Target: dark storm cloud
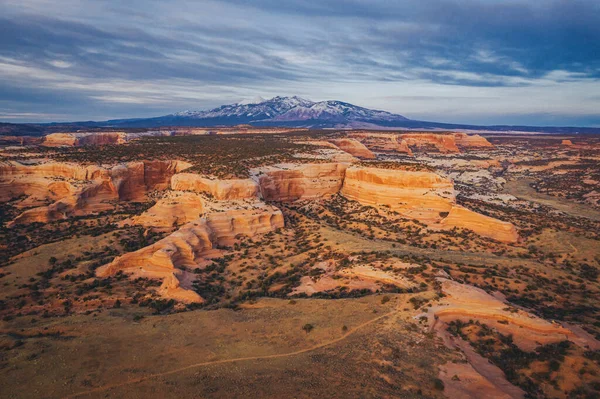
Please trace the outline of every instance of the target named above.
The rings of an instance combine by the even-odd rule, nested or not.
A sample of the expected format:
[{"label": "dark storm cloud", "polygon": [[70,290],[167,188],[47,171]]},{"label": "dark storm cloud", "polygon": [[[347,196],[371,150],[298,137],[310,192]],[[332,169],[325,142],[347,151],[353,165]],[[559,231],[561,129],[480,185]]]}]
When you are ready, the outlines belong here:
[{"label": "dark storm cloud", "polygon": [[[172,111],[181,106],[194,107],[219,104],[218,95],[207,90],[222,90],[228,99],[263,87],[263,92],[278,94],[278,89],[314,90],[320,84],[350,95],[357,92],[355,85],[373,82],[373,84],[423,82],[434,85],[478,88],[527,87],[542,81],[569,84],[600,79],[600,4],[592,0],[509,1],[491,0],[431,0],[427,1],[341,0],[316,1],[234,0],[193,2],[184,0],[168,2],[138,1],[68,2],[59,9],[34,0],[12,3],[8,0],[0,8],[0,102],[5,112],[23,112],[28,105],[38,110],[48,97],[47,109],[78,109],[72,118],[91,117],[114,111],[114,102],[120,102],[119,115],[142,108],[154,113]],[[99,109],[101,113],[81,113],[85,107]],[[330,92],[323,91],[312,94],[317,97]]]}]

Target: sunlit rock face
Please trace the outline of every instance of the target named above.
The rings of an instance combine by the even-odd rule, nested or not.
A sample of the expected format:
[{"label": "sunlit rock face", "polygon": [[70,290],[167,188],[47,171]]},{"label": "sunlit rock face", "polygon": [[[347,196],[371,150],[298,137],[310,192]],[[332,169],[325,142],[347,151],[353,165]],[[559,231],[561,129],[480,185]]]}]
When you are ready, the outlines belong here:
[{"label": "sunlit rock face", "polygon": [[343,180],[347,165],[342,163],[318,163],[316,164],[283,164],[256,169],[252,171],[254,178],[258,183],[262,197],[266,200],[286,202],[304,199],[315,199],[333,195],[339,192],[342,186]]},{"label": "sunlit rock face", "polygon": [[140,225],[148,228],[159,229],[166,229],[184,224],[192,221],[200,217],[204,209],[204,201],[198,194],[187,192],[170,191],[164,197],[157,201],[155,205],[140,215],[127,220],[127,224]]},{"label": "sunlit rock face", "polygon": [[455,201],[453,181],[431,172],[409,171],[356,167],[351,167],[347,169],[341,193],[346,198],[357,201],[363,204],[373,206],[385,206],[406,216],[423,220],[436,221],[441,219],[440,213],[449,212]]},{"label": "sunlit rock face", "polygon": [[487,139],[483,137],[478,134],[472,135],[468,135],[465,133],[454,133],[454,136],[456,144],[461,147],[472,147],[476,148],[481,147],[485,148],[494,147]]},{"label": "sunlit rock face", "polygon": [[458,149],[454,135],[448,134],[432,134],[426,133],[424,134],[403,134],[399,136],[407,142],[408,146],[413,146],[418,148],[431,146],[435,147],[438,151],[446,153],[457,153],[461,151]]},{"label": "sunlit rock face", "polygon": [[123,132],[95,132],[93,133],[53,133],[45,136],[42,145],[49,147],[72,146],[97,145],[120,144],[127,142],[128,135]]},{"label": "sunlit rock face", "polygon": [[94,165],[84,166],[73,163],[57,162],[47,162],[28,165],[12,161],[0,163],[0,186],[5,194],[0,196],[5,200],[22,195],[28,196],[22,203],[31,206],[43,203],[53,202],[49,205],[35,207],[22,213],[12,223],[21,223],[46,222],[113,209],[113,201],[143,201],[150,190],[163,190],[168,188],[172,175],[192,166],[188,163],[180,161],[141,161],[122,164],[107,168]]},{"label": "sunlit rock face", "polygon": [[163,284],[159,291],[163,296],[186,302],[202,302],[202,298],[188,287],[181,285],[182,277],[186,272],[180,268],[194,268],[198,266],[197,262],[205,257],[216,245],[232,245],[242,236],[252,237],[274,231],[284,226],[284,219],[280,210],[273,206],[257,203],[254,207],[211,213],[186,224],[180,229],[163,239],[149,246],[116,258],[113,262],[97,269],[97,275],[101,277],[113,275],[120,271],[142,277],[163,278]]},{"label": "sunlit rock face", "polygon": [[369,159],[375,159],[376,157],[366,146],[357,140],[348,138],[332,140],[333,143],[342,150],[352,155],[360,158]]},{"label": "sunlit rock face", "polygon": [[210,179],[196,174],[188,173],[175,174],[171,179],[171,188],[175,190],[188,191],[207,194],[218,200],[234,200],[256,198],[259,192],[258,184],[254,181],[250,179]]}]

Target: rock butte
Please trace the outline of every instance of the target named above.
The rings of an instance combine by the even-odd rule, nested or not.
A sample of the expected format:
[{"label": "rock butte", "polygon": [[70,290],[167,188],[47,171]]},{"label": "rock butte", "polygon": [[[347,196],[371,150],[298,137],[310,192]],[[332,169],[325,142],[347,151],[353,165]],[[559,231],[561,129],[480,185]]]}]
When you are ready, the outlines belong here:
[{"label": "rock butte", "polygon": [[403,134],[399,136],[407,142],[408,146],[414,146],[418,148],[421,147],[432,146],[436,147],[438,151],[449,153],[458,153],[460,151],[456,143],[455,136],[451,134],[433,134],[426,133],[422,134]]},{"label": "rock butte", "polygon": [[187,192],[170,191],[165,197],[160,199],[157,203],[145,212],[124,222],[125,223],[142,226],[155,229],[163,229],[184,224],[192,221],[201,216],[204,208],[204,201],[198,194]]},{"label": "rock butte", "polygon": [[314,199],[337,194],[341,189],[347,164],[338,163],[317,163],[315,164],[282,164],[260,168],[252,170],[253,179],[258,182],[262,198],[268,201],[288,202],[303,199]]},{"label": "rock butte", "polygon": [[494,147],[487,139],[483,137],[478,134],[472,135],[468,135],[465,133],[453,133],[457,145],[464,147]]},{"label": "rock butte", "polygon": [[572,146],[573,144],[571,140],[562,140],[561,145],[568,146]]},{"label": "rock butte", "polygon": [[26,201],[35,202],[55,201],[51,204],[28,210],[17,217],[12,223],[46,222],[112,209],[111,201],[144,200],[149,190],[163,190],[168,188],[171,176],[192,165],[181,161],[140,161],[117,165],[111,168],[105,168],[98,166],[83,166],[71,163],[49,162],[27,165],[11,161],[0,163],[0,185],[4,193],[2,197],[10,195],[9,199],[24,194],[30,196]]},{"label": "rock butte", "polygon": [[188,191],[192,191],[198,193],[206,193],[218,200],[232,200],[254,198],[258,196],[259,190],[257,183],[250,179],[231,179],[227,180],[219,179],[209,179],[196,174],[188,173],[180,173],[172,176],[171,181],[171,188],[175,190]]},{"label": "rock butte", "polygon": [[202,302],[202,298],[188,287],[182,287],[180,278],[186,273],[177,267],[187,267],[194,268],[198,267],[198,261],[204,259],[209,256],[215,245],[231,245],[237,241],[239,235],[251,237],[273,231],[284,226],[284,220],[281,211],[273,206],[262,204],[256,204],[254,208],[234,210],[208,214],[192,222],[185,224],[182,228],[154,244],[134,252],[127,253],[117,258],[112,262],[97,269],[97,275],[101,277],[113,275],[119,271],[123,271],[136,276],[162,278],[163,282],[159,294],[186,302]]},{"label": "rock butte", "polygon": [[394,134],[376,133],[352,133],[348,136],[357,139],[363,143],[368,148],[375,151],[393,151],[401,153],[405,153],[412,156],[413,154],[405,140],[400,139],[400,144],[398,141],[398,136]]},{"label": "rock butte", "polygon": [[128,138],[127,133],[121,132],[98,132],[96,133],[53,133],[45,136],[42,145],[49,147],[66,146],[100,145],[115,144],[121,144],[126,143]]},{"label": "rock butte", "polygon": [[451,180],[431,172],[409,171],[356,167],[351,167],[347,169],[341,193],[346,198],[371,206],[385,206],[408,217],[435,222],[441,219],[440,212],[450,212],[455,199],[454,188]]},{"label": "rock butte", "polygon": [[352,155],[360,158],[371,159],[375,159],[376,157],[365,145],[358,141],[354,139],[348,138],[339,139],[331,140],[334,144],[342,150]]},{"label": "rock butte", "polygon": [[454,185],[452,181],[432,172],[409,171],[360,167],[341,164],[286,164],[252,170],[255,178],[258,182],[262,198],[271,201],[289,202],[304,199],[314,199],[332,195],[338,193],[347,198],[369,206],[385,206],[409,218],[414,218],[426,223],[432,224],[432,228],[451,229],[455,227],[470,229],[482,236],[505,242],[517,242],[518,233],[512,224],[488,217],[455,205]]}]

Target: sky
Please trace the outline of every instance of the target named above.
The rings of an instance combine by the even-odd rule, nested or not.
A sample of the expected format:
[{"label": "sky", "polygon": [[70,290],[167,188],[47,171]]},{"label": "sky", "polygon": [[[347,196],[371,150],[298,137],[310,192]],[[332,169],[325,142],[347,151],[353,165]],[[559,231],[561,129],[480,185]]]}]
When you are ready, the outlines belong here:
[{"label": "sky", "polygon": [[158,116],[185,110],[202,110],[259,96],[266,97],[296,95],[316,101],[333,99],[397,113],[412,119],[457,123],[600,126],[600,0],[224,0],[220,1],[186,0],[1,0],[0,5],[0,122],[76,121]]}]

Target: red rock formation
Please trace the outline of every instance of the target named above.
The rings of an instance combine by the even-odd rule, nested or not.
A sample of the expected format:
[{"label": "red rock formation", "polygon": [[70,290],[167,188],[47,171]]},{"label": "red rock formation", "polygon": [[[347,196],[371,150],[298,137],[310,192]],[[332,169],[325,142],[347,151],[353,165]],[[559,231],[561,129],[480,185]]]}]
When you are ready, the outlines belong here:
[{"label": "red rock formation", "polygon": [[127,134],[123,132],[98,132],[94,133],[53,133],[45,136],[42,145],[49,147],[68,146],[101,145],[114,144],[124,144],[127,140]]},{"label": "red rock formation", "polygon": [[406,141],[401,139],[398,143],[398,136],[394,134],[384,133],[362,133],[353,133],[349,134],[349,137],[357,139],[366,146],[370,150],[387,152],[388,151],[393,151],[401,153],[405,153],[412,156],[413,155]]},{"label": "red rock formation", "polygon": [[566,146],[572,146],[573,144],[571,140],[565,139],[566,140],[562,140],[561,145]]},{"label": "red rock formation", "polygon": [[375,159],[376,157],[365,145],[358,141],[354,139],[346,138],[331,140],[332,144],[333,143],[342,150],[352,155],[360,158],[371,159]]},{"label": "red rock formation", "polygon": [[400,137],[407,142],[408,146],[413,146],[418,148],[434,146],[438,151],[446,153],[456,153],[460,152],[456,144],[455,136],[451,134],[413,133],[415,134],[401,134]]},{"label": "red rock formation", "polygon": [[512,335],[515,343],[523,350],[530,351],[539,345],[562,341],[567,339],[583,347],[587,346],[594,347],[599,343],[591,337],[584,337],[562,326],[552,323],[521,310],[509,311],[506,303],[492,296],[481,289],[468,285],[442,278],[437,278],[441,283],[441,289],[446,296],[441,300],[439,305],[431,307],[428,311],[430,325],[447,322],[459,319],[464,321],[473,320],[478,320],[487,324],[506,335]]},{"label": "red rock formation", "polygon": [[214,245],[231,245],[238,239],[239,235],[254,236],[270,232],[283,227],[284,221],[281,211],[273,206],[257,204],[254,208],[234,210],[209,214],[185,225],[180,229],[167,237],[149,246],[116,258],[113,262],[97,269],[97,275],[103,277],[113,275],[121,270],[136,276],[163,278],[163,285],[159,291],[162,295],[188,302],[201,302],[202,298],[186,287],[180,287],[181,280],[176,278],[183,273],[180,267],[197,268],[200,261],[212,250]]},{"label": "red rock formation", "polygon": [[408,154],[409,156],[413,156],[413,151],[409,148],[408,143],[406,140],[402,139],[400,143],[398,143],[397,138],[397,136],[393,135],[391,141],[396,145],[395,149],[397,152],[404,153]]},{"label": "red rock formation", "polygon": [[441,219],[440,213],[450,211],[454,203],[454,190],[452,181],[434,173],[357,167],[351,167],[347,169],[341,193],[345,197],[369,206],[387,206],[392,210],[413,218],[435,222]]},{"label": "red rock formation", "polygon": [[476,148],[483,147],[494,147],[487,139],[483,137],[478,134],[472,135],[468,135],[464,133],[454,133],[454,137],[457,145],[463,147],[472,147]]},{"label": "red rock formation", "polygon": [[336,194],[341,189],[345,171],[348,165],[337,163],[321,163],[317,164],[282,164],[274,166],[259,168],[252,171],[254,178],[258,183],[263,199],[271,201],[281,201],[285,202],[303,199],[314,199]]},{"label": "red rock formation", "polygon": [[[83,166],[69,163],[51,162],[27,165],[16,162],[4,162],[0,164],[0,187],[5,189],[0,197],[4,200],[23,194],[31,195],[25,203],[33,204],[50,200],[56,201],[50,205],[28,210],[15,219],[14,223],[47,222],[84,214],[108,210],[114,207],[108,202],[118,200],[143,200],[149,190],[161,190],[167,188],[172,175],[192,165],[179,161],[152,161],[148,162],[134,162],[118,165],[109,169],[93,166]],[[56,179],[67,179],[59,183]]]},{"label": "red rock formation", "polygon": [[206,193],[218,200],[231,200],[257,198],[259,190],[256,182],[250,179],[210,179],[196,174],[188,173],[180,173],[175,175],[171,179],[171,188],[175,190],[184,191],[192,191],[198,193]]},{"label": "red rock formation", "polygon": [[145,212],[138,216],[132,218],[124,223],[140,225],[150,228],[160,228],[158,229],[170,228],[176,225],[181,225],[192,221],[200,217],[204,208],[204,203],[201,197],[195,193],[181,192],[172,191],[174,192],[168,192],[167,196],[161,199],[153,206]]}]

